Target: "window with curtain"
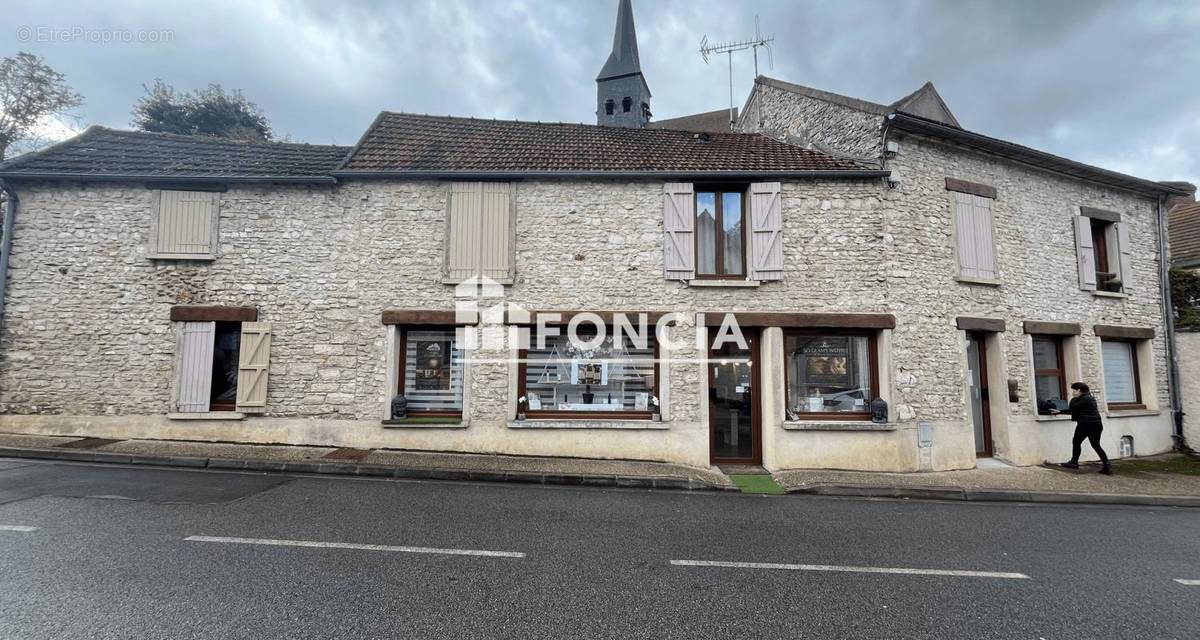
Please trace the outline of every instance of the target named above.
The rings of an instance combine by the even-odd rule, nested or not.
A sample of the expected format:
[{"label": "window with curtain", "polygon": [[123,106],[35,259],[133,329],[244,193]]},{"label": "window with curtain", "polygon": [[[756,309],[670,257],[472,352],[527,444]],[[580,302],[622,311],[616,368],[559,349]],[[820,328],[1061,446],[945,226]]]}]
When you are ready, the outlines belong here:
[{"label": "window with curtain", "polygon": [[520,395],[525,398],[526,414],[530,417],[605,417],[650,419],[657,402],[657,344],[651,331],[644,344],[636,344],[632,337],[623,333],[618,340],[610,328],[596,345],[588,344],[596,341],[595,333],[586,334],[581,330],[578,343],[570,340],[565,327],[561,327],[561,335],[548,335],[539,341],[538,335],[532,335],[521,366],[520,377],[521,384]]},{"label": "window with curtain", "polygon": [[698,186],[696,193],[695,213],[696,257],[696,277],[723,278],[744,278],[746,274],[745,248],[746,244],[742,191],[704,190]]},{"label": "window with curtain", "polygon": [[825,332],[788,332],[784,340],[787,383],[786,398],[788,419],[870,419],[870,401],[879,395],[878,387],[876,339],[874,334]]},{"label": "window with curtain", "polygon": [[1141,407],[1141,398],[1137,365],[1136,342],[1104,339],[1101,341],[1104,378],[1105,401],[1111,407]]},{"label": "window with curtain", "polygon": [[455,328],[402,328],[401,333],[402,346],[401,351],[402,363],[401,390],[407,401],[407,411],[411,414],[437,416],[461,416],[463,405],[463,351],[458,347]]},{"label": "window with curtain", "polygon": [[1034,336],[1032,340],[1033,344],[1033,356],[1037,410],[1039,414],[1049,415],[1052,410],[1065,411],[1068,407],[1064,366],[1063,345],[1061,336]]}]

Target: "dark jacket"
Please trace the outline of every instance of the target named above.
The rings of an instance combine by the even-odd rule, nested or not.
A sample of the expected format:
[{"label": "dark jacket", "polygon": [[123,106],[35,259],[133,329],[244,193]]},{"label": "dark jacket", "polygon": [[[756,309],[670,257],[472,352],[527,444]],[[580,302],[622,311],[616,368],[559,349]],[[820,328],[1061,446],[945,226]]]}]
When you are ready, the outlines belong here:
[{"label": "dark jacket", "polygon": [[1087,425],[1102,426],[1102,421],[1095,398],[1091,393],[1083,393],[1078,396],[1070,400],[1068,410],[1073,420],[1081,425]]}]

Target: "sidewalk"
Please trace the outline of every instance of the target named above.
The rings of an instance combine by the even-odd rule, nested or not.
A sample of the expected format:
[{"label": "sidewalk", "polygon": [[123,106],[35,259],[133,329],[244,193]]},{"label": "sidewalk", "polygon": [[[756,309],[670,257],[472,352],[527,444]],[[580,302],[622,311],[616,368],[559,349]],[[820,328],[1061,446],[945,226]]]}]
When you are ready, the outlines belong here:
[{"label": "sidewalk", "polygon": [[997,461],[981,461],[978,469],[956,471],[911,473],[887,473],[815,470],[792,470],[774,473],[775,480],[789,492],[827,495],[983,501],[1063,502],[1072,503],[1125,504],[1200,507],[1200,460],[1176,454],[1117,461],[1113,463],[1114,476],[1098,474],[1099,464],[1084,464],[1079,472],[1044,466],[1016,467]]},{"label": "sidewalk", "polygon": [[415,479],[453,480],[696,490],[736,490],[728,477],[718,471],[664,463],[591,459],[353,449],[284,445],[263,445],[157,440],[126,440],[114,441],[67,436],[47,436],[0,433],[0,457],[13,457],[180,467],[350,475]]}]

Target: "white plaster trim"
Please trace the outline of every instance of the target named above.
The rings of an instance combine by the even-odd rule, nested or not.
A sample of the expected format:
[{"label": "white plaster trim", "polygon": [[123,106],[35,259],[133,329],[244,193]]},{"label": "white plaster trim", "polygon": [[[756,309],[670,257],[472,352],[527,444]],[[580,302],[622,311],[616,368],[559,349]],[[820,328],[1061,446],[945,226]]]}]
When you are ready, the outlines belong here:
[{"label": "white plaster trim", "polygon": [[897,430],[897,423],[875,423],[871,421],[865,421],[831,420],[827,421],[811,420],[789,420],[782,423],[783,430],[792,431],[827,431],[870,432],[891,432]]},{"label": "white plaster trim", "polygon": [[168,413],[166,418],[173,420],[242,420],[246,417],[244,413],[240,412],[220,411],[211,411],[209,412]]},{"label": "white plaster trim", "polygon": [[409,423],[401,421],[382,420],[382,428],[389,429],[466,429],[469,425],[464,421],[458,421],[448,418],[446,422]]},{"label": "white plaster trim", "polygon": [[755,288],[760,286],[762,282],[755,280],[712,280],[695,279],[688,281],[688,286],[703,288],[707,287],[714,288]]},{"label": "white plaster trim", "polygon": [[1104,412],[1108,418],[1122,418],[1131,417],[1154,416],[1158,416],[1162,414],[1162,412],[1158,410],[1148,409],[1135,409],[1131,410],[1112,410]]},{"label": "white plaster trim", "polygon": [[1068,422],[1072,420],[1070,415],[1046,415],[1036,414],[1034,419],[1038,422]]},{"label": "white plaster trim", "polygon": [[506,427],[512,429],[586,429],[609,430],[670,430],[669,424],[661,421],[645,420],[605,420],[599,421],[589,420],[582,418],[577,420],[551,419],[542,420],[536,419],[528,419],[521,421],[509,421]]}]

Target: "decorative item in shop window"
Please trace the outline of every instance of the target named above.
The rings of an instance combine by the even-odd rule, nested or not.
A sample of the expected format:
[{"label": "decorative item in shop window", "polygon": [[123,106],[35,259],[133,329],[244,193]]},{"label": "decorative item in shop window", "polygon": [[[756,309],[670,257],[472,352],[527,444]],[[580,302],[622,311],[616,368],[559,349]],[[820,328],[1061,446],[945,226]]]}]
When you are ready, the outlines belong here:
[{"label": "decorative item in shop window", "polygon": [[888,403],[881,398],[878,397],[871,402],[872,422],[882,424],[888,423]]},{"label": "decorative item in shop window", "polygon": [[655,396],[651,396],[649,402],[649,403],[652,408],[652,421],[661,421],[661,415],[659,399]]},{"label": "decorative item in shop window", "polygon": [[407,398],[402,394],[396,394],[391,401],[391,420],[401,420],[406,418],[407,410]]},{"label": "decorative item in shop window", "polygon": [[526,412],[527,396],[520,396],[517,400],[518,403],[516,420],[523,421],[526,416]]},{"label": "decorative item in shop window", "polygon": [[591,387],[589,383],[589,385],[585,385],[585,390],[582,394],[583,402],[585,404],[593,404],[594,395],[591,391]]}]

